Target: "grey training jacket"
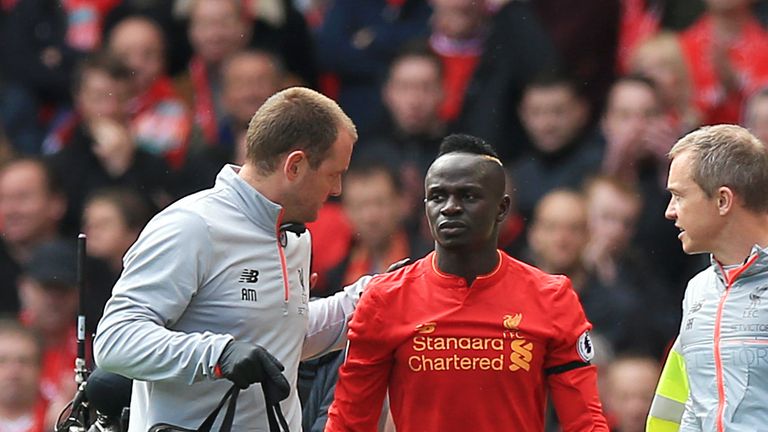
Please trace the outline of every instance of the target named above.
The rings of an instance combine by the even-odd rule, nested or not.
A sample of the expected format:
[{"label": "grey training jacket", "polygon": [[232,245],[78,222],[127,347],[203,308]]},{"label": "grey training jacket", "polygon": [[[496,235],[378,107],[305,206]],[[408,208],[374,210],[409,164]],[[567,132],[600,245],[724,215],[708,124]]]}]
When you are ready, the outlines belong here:
[{"label": "grey training jacket", "polygon": [[690,389],[690,394],[684,410],[680,431],[755,431],[768,430],[768,251],[755,246],[745,264],[731,269],[723,269],[713,258],[711,266],[694,277],[689,283],[683,304],[683,316],[679,338],[680,350],[684,358]]},{"label": "grey training jacket", "polygon": [[[105,309],[94,343],[95,360],[99,367],[134,379],[129,431],[145,432],[153,425],[161,422],[196,429],[232,384],[228,380],[214,378],[214,368],[226,344],[233,339],[263,346],[283,363],[286,377],[294,388],[281,406],[292,431],[301,431],[301,410],[295,386],[299,361],[342,347],[346,341],[346,327],[367,276],[331,298],[309,302],[310,235],[279,231],[281,207],[265,198],[237,175],[238,167],[228,165],[222,169],[213,188],[189,196],[173,204],[151,220],[124,258],[124,270]],[[258,383],[240,393],[233,431],[268,431],[262,392]]]}]

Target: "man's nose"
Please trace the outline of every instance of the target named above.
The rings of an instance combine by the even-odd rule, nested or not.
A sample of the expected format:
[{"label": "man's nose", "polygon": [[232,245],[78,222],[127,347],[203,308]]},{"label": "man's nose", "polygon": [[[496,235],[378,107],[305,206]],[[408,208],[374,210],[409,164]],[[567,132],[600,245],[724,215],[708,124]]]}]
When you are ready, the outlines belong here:
[{"label": "man's nose", "polygon": [[332,187],[330,191],[329,195],[334,196],[340,196],[342,191],[342,182],[340,177]]},{"label": "man's nose", "polygon": [[441,209],[441,214],[453,214],[460,213],[464,210],[459,199],[450,195],[446,200],[445,203]]},{"label": "man's nose", "polygon": [[676,215],[676,211],[675,207],[673,203],[673,198],[670,198],[670,200],[665,210],[664,217],[670,220],[675,220],[677,219]]}]

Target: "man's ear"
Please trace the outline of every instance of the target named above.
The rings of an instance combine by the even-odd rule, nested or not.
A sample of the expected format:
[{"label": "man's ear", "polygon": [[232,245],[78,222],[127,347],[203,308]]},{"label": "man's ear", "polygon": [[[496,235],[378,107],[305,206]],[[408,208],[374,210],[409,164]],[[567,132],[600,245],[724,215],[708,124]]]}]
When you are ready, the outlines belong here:
[{"label": "man's ear", "polygon": [[731,188],[726,186],[722,186],[716,191],[718,210],[721,216],[726,214],[732,209],[734,205],[735,196]]},{"label": "man's ear", "polygon": [[291,181],[296,180],[302,173],[308,163],[306,155],[302,150],[297,150],[288,154],[285,161],[283,169],[286,177]]},{"label": "man's ear", "polygon": [[509,213],[511,208],[511,198],[506,193],[499,205],[499,210],[496,219],[497,223],[502,223]]}]

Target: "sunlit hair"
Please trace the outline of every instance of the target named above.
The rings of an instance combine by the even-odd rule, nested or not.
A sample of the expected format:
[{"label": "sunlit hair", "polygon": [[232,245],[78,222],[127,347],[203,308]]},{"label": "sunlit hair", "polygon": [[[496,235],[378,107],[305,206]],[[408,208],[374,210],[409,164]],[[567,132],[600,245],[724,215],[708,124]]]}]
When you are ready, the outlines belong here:
[{"label": "sunlit hair", "polygon": [[732,189],[735,194],[742,198],[747,209],[758,212],[768,212],[768,148],[745,128],[734,125],[717,125],[699,128],[680,139],[669,152],[669,158],[673,159],[685,153],[690,153],[692,178],[708,197],[713,197],[721,186],[726,186]]},{"label": "sunlit hair", "polygon": [[333,100],[313,90],[301,87],[293,87],[274,94],[260,107],[251,120],[247,132],[247,160],[253,164],[263,176],[274,172],[281,157],[290,151],[301,150],[306,154],[310,167],[316,170],[327,156],[341,129],[345,130],[357,139],[356,129],[352,121]]}]

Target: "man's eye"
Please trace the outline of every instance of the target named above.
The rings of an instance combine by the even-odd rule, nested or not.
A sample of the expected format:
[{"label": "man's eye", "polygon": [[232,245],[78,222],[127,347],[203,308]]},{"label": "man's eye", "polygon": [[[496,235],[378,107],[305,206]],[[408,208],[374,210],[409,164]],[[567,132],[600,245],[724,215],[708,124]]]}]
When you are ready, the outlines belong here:
[{"label": "man's eye", "polygon": [[441,202],[444,198],[444,196],[439,194],[435,194],[433,195],[429,195],[427,198],[428,201],[437,202]]}]

